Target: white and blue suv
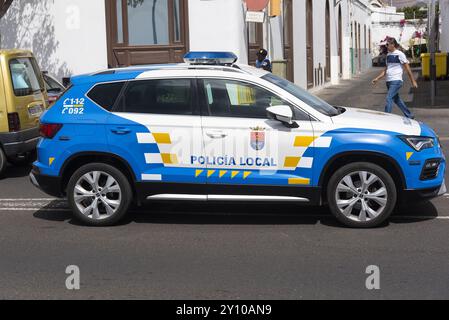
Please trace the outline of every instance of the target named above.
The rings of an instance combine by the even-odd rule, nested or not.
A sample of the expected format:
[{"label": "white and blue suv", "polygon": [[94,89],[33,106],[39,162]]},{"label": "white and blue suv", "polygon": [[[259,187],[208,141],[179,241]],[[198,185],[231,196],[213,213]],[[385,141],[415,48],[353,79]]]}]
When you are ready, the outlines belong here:
[{"label": "white and blue suv", "polygon": [[338,220],[349,227],[375,227],[385,221],[398,203],[417,198],[431,198],[444,194],[445,158],[435,132],[425,124],[398,116],[374,111],[332,106],[290,82],[265,71],[236,63],[236,56],[230,53],[206,53],[194,52],[186,55],[186,64],[148,66],[110,70],[72,77],[71,86],[63,95],[41,118],[41,140],[38,146],[38,158],[30,176],[32,183],[54,197],[67,197],[76,218],[89,225],[102,226],[115,224],[123,218],[132,203],[139,205],[150,200],[227,201],[288,201],[308,205],[327,205]]}]

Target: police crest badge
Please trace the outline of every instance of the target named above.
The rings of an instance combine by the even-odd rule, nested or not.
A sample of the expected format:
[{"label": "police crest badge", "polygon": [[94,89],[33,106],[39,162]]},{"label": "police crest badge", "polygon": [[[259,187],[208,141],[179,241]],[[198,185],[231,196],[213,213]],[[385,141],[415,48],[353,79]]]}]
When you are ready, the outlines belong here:
[{"label": "police crest badge", "polygon": [[266,137],[265,128],[255,127],[257,128],[251,128],[252,132],[251,131],[250,144],[251,146],[254,150],[259,151],[264,149],[265,145],[265,141]]}]

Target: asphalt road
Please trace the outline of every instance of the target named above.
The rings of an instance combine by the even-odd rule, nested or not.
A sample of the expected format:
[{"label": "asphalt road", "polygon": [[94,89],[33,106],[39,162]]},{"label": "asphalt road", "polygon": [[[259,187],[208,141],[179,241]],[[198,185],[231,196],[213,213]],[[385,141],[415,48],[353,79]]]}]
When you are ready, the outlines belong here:
[{"label": "asphalt road", "polygon": [[[28,178],[29,168],[10,168],[6,177],[0,181],[0,299],[261,299],[449,299],[449,195],[417,205],[413,204],[397,210],[391,220],[380,228],[369,230],[354,230],[341,227],[325,208],[302,207],[290,204],[272,204],[254,205],[177,203],[154,204],[133,211],[122,225],[109,228],[91,228],[82,226],[72,219],[65,201],[52,199],[30,185]],[[81,290],[71,291],[66,288],[66,268],[71,264],[80,268]],[[366,268],[372,264],[380,268],[380,290],[368,290],[365,285],[367,277]],[[431,124],[441,121],[441,116],[425,112]],[[444,149],[449,150],[449,138],[443,136]]]}]

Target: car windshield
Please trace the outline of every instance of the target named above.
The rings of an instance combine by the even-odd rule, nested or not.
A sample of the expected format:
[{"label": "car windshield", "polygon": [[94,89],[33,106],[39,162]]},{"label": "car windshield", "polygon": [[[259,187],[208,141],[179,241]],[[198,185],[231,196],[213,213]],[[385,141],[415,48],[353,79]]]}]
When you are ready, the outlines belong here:
[{"label": "car windshield", "polygon": [[270,73],[261,78],[265,80],[280,87],[288,92],[297,98],[321,113],[331,117],[339,114],[338,110],[323,100],[313,95],[307,91],[299,87],[291,82],[287,80],[274,75]]},{"label": "car windshield", "polygon": [[55,80],[48,76],[44,76],[44,79],[47,92],[48,91],[56,92],[60,92],[64,91],[64,87],[63,87],[57,82]]},{"label": "car windshield", "polygon": [[29,58],[19,58],[15,59],[12,59],[9,64],[13,86],[14,91],[16,96],[25,96],[30,95],[44,89],[44,86],[38,76],[39,70],[33,60]]}]

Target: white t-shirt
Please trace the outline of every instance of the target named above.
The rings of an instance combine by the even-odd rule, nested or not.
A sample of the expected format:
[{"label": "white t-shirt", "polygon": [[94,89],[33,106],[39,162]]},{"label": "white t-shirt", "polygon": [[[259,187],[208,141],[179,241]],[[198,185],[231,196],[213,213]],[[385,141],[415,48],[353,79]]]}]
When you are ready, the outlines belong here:
[{"label": "white t-shirt", "polygon": [[394,81],[403,81],[403,69],[402,65],[410,62],[408,60],[407,58],[403,52],[398,50],[393,51],[395,52],[389,52],[387,55],[387,67],[386,80],[387,82]]}]

